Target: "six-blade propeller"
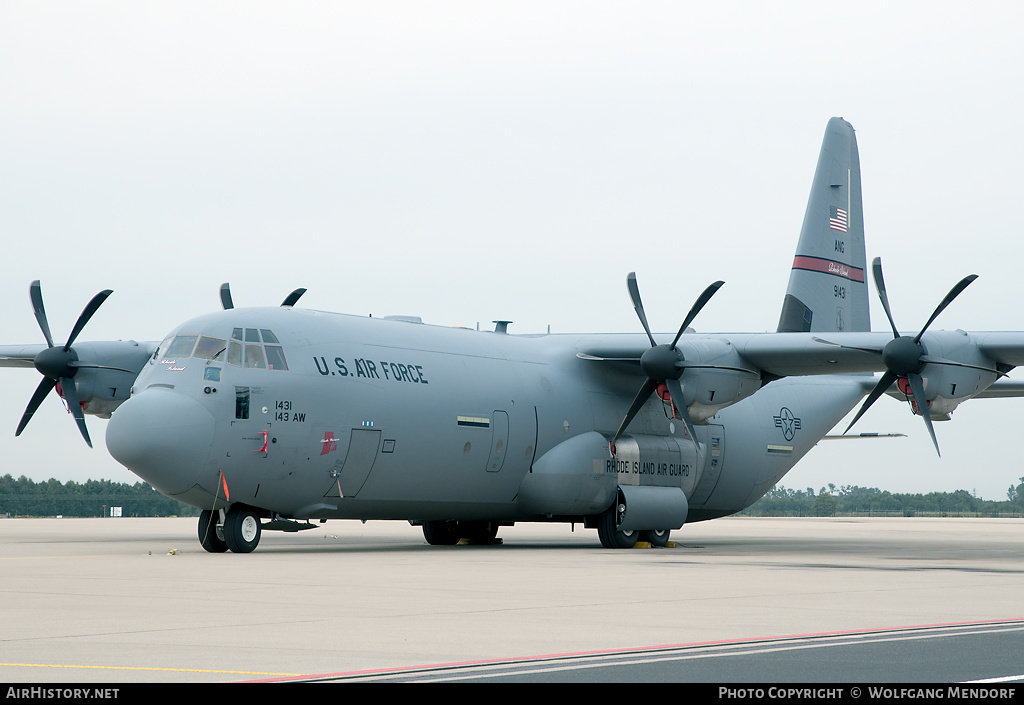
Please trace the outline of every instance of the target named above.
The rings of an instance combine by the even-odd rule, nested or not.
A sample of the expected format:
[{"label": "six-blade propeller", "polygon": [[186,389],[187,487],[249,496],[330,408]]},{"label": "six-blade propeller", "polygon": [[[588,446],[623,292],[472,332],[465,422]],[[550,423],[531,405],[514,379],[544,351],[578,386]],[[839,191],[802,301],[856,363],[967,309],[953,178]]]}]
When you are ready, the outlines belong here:
[{"label": "six-blade propeller", "polygon": [[945,359],[929,355],[921,339],[927,329],[936,318],[977,276],[972,274],[959,281],[944,297],[920,331],[913,337],[901,335],[893,319],[885,286],[880,258],[874,258],[872,265],[873,276],[878,294],[895,338],[880,349],[839,345],[819,338],[814,340],[832,346],[858,350],[881,355],[886,371],[872,390],[844,433],[849,431],[879,397],[898,379],[906,379],[936,450],[940,455],[939,448],[928,408],[921,372],[926,364],[939,364],[977,369],[1003,376],[1000,371]]},{"label": "six-blade propeller", "polygon": [[64,345],[59,347],[54,345],[43,303],[40,283],[37,279],[30,286],[30,296],[36,318],[48,347],[37,354],[32,363],[43,376],[24,413],[15,435],[20,435],[49,392],[59,385],[62,394],[87,444],[93,447],[86,425],[74,378],[80,369],[87,368],[120,370],[121,368],[82,363],[72,345],[88,322],[112,291],[108,290],[101,291],[87,304],[77,321]]},{"label": "six-blade propeller", "polygon": [[651,343],[651,347],[639,359],[641,369],[647,377],[637,394],[632,404],[610,443],[611,450],[614,456],[616,442],[642,407],[661,384],[665,384],[669,391],[673,405],[678,412],[691,439],[696,440],[693,425],[683,398],[682,386],[679,381],[686,369],[698,367],[711,368],[716,366],[686,361],[681,351],[676,347],[679,339],[703,307],[725,282],[717,281],[708,286],[696,300],[670,344],[657,344],[650,330],[641,299],[635,273],[631,271],[627,278],[627,288],[636,313]]}]

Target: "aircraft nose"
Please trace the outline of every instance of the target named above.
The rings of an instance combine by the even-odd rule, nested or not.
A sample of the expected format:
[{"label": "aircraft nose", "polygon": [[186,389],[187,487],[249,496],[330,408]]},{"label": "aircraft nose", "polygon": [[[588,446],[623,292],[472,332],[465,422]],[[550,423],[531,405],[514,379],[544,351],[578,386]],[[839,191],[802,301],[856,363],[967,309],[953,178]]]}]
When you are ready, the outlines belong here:
[{"label": "aircraft nose", "polygon": [[115,459],[163,493],[169,495],[180,494],[193,486],[209,456],[214,436],[215,420],[211,413],[196,400],[178,392],[162,388],[150,388],[122,403],[112,415],[106,429],[106,442],[109,452]]}]

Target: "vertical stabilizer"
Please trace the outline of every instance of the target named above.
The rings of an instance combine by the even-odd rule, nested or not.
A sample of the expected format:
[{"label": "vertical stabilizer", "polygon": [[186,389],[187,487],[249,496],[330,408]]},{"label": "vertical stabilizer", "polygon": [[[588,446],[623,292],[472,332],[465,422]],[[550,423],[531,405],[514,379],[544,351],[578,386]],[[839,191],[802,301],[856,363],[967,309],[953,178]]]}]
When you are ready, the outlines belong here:
[{"label": "vertical stabilizer", "polygon": [[828,123],[815,173],[778,327],[778,332],[870,331],[868,288],[866,282],[866,264],[859,156],[853,126],[841,118],[832,118]]}]

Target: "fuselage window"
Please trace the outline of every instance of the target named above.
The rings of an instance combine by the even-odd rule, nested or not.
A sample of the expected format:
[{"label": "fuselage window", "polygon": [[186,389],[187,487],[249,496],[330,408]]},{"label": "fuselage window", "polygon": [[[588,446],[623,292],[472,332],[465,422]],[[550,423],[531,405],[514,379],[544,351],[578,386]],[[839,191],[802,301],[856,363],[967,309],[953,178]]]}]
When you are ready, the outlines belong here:
[{"label": "fuselage window", "polygon": [[203,336],[199,340],[199,342],[193,354],[194,357],[213,361],[223,361],[226,350],[226,341],[222,339]]},{"label": "fuselage window", "polygon": [[190,357],[198,339],[198,336],[176,336],[162,357],[169,358],[174,358],[178,357],[185,358]]},{"label": "fuselage window", "polygon": [[266,361],[264,356],[263,347],[260,345],[255,345],[247,344],[245,347],[245,368],[266,369]]},{"label": "fuselage window", "polygon": [[273,370],[288,370],[287,363],[281,346],[267,345],[266,350],[267,359],[269,368]]},{"label": "fuselage window", "polygon": [[249,387],[241,387],[235,386],[236,393],[235,416],[236,419],[249,419],[250,397],[250,391]]},{"label": "fuselage window", "polygon": [[233,340],[228,343],[227,361],[228,364],[240,367],[243,365],[242,352],[242,344]]}]

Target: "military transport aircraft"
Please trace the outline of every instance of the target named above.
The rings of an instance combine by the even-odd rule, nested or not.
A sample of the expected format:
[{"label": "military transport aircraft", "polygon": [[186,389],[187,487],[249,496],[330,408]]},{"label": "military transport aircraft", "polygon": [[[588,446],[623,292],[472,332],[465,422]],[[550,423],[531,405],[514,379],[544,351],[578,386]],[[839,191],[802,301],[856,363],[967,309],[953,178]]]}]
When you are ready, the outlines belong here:
[{"label": "military transport aircraft", "polygon": [[393,519],[418,523],[430,545],[493,541],[500,526],[520,522],[579,522],[596,530],[605,548],[633,547],[640,539],[663,545],[683,523],[730,515],[754,503],[863,399],[856,421],[884,393],[909,401],[939,449],[931,420],[945,419],[958,404],[971,398],[1022,394],[1021,385],[1000,378],[1024,360],[1024,333],[930,331],[931,323],[974,277],[957,282],[920,329],[897,328],[877,259],[871,272],[892,332],[870,333],[859,159],[853,127],[839,117],[828,122],[776,334],[697,334],[689,327],[723,282],[714,282],[699,295],[674,336],[651,333],[635,275],[627,276],[627,289],[640,322],[636,333],[611,335],[509,335],[504,321],[492,332],[433,326],[410,317],[370,318],[298,309],[299,289],[277,307],[235,308],[226,284],[221,290],[222,310],[180,324],[162,343],[77,342],[80,332],[110,292],[101,292],[86,307],[64,345],[51,336],[38,281],[30,286],[30,298],[46,345],[0,346],[0,366],[35,367],[43,377],[17,429],[18,436],[53,388],[65,399],[87,443],[86,413],[110,418],[105,439],[112,456],[161,492],[202,510],[197,534],[207,552],[251,552],[265,530],[299,531],[331,519]]}]

